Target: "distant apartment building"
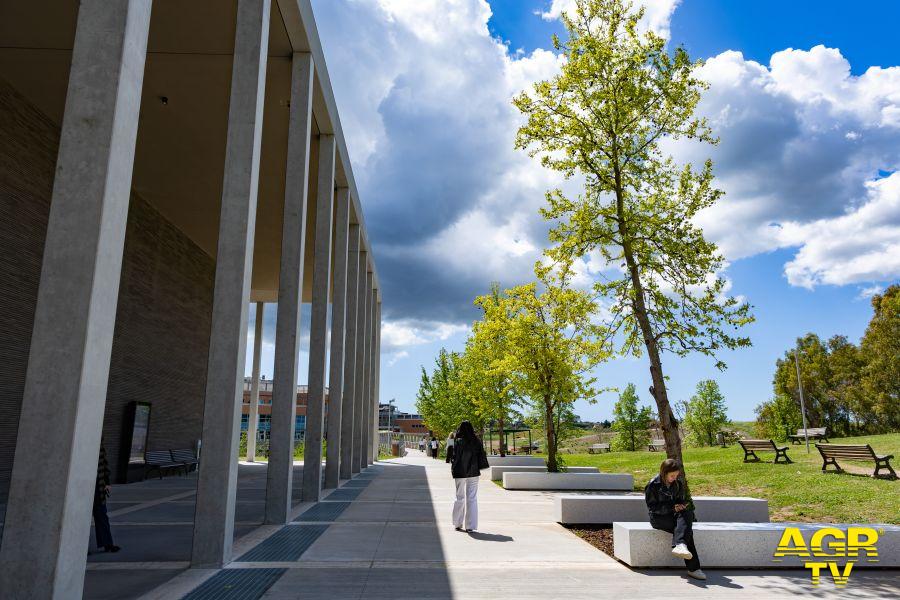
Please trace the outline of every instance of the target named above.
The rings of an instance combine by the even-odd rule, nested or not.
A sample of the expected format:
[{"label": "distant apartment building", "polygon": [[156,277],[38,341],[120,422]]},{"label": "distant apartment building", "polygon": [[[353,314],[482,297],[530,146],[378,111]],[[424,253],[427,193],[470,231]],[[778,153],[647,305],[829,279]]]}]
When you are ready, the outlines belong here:
[{"label": "distant apartment building", "polygon": [[[268,439],[271,425],[271,417],[273,384],[272,380],[261,379],[259,387],[258,432],[257,439],[264,440]],[[308,394],[308,386],[298,384],[295,417],[295,424],[294,437],[296,441],[304,439],[306,427],[306,414]],[[244,377],[243,398],[241,410],[241,431],[246,432],[249,427],[250,401],[252,377]],[[328,406],[328,393],[326,388],[325,403],[325,415],[327,420]]]}]

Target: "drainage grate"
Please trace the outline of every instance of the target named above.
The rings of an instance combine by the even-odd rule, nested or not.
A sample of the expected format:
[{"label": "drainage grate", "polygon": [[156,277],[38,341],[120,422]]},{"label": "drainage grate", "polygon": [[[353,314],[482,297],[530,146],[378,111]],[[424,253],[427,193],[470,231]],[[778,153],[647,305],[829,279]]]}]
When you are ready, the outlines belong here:
[{"label": "drainage grate", "polygon": [[350,502],[320,502],[300,515],[295,521],[306,522],[326,522],[336,520],[349,505],[350,507]]},{"label": "drainage grate", "polygon": [[351,501],[357,499],[360,494],[364,491],[364,488],[359,487],[351,488],[345,488],[347,487],[335,490],[328,495],[325,501]]},{"label": "drainage grate", "polygon": [[291,525],[283,528],[240,557],[237,562],[272,562],[295,561],[322,535],[328,527],[327,525],[315,525],[299,526]]},{"label": "drainage grate", "polygon": [[182,600],[255,600],[261,597],[275,581],[285,573],[287,569],[224,569],[203,583],[191,592],[184,596]]},{"label": "drainage grate", "polygon": [[364,488],[368,486],[374,478],[367,478],[365,479],[354,479],[347,482],[343,485],[341,489],[354,488]]}]

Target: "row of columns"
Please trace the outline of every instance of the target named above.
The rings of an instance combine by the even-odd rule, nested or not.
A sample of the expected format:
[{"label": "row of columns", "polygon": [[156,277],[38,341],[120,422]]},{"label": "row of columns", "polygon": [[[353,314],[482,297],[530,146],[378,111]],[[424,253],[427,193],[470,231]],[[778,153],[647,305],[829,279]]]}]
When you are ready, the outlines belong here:
[{"label": "row of columns", "polygon": [[[78,598],[83,586],[92,499],[105,402],[150,17],[151,0],[82,0],[80,4],[27,373],[20,425],[0,554],[0,598]],[[193,567],[220,567],[231,560],[237,480],[237,461],[247,337],[271,0],[238,0],[220,219],[202,430],[202,455],[198,481],[192,553]],[[370,465],[377,456],[378,354],[380,343],[380,299],[360,225],[350,223],[350,190],[335,187],[336,141],[332,135],[319,135],[308,403],[302,500],[318,501],[323,487],[332,487]],[[290,519],[300,322],[313,98],[314,66],[310,53],[293,54],[269,459],[266,488],[266,524],[284,524]],[[258,303],[249,422],[254,429],[258,418],[259,355],[264,308]],[[321,465],[326,380],[330,391],[327,458],[323,483]],[[329,288],[332,292],[330,368],[327,373]],[[45,431],[55,432],[51,452],[46,447]],[[255,453],[255,435],[248,435],[248,452]]]}]

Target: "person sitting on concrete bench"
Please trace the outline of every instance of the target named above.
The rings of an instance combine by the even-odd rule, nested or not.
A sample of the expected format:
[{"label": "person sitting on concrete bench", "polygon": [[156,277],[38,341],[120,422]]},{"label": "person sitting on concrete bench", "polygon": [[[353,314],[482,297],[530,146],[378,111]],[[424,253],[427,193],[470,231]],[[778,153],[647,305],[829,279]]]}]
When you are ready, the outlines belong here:
[{"label": "person sitting on concrete bench", "polygon": [[679,478],[682,468],[676,459],[666,459],[661,464],[659,473],[645,486],[645,498],[649,512],[650,523],[653,528],[673,534],[672,541],[672,555],[684,559],[690,577],[700,580],[705,580],[706,576],[700,568],[700,562],[693,538],[692,523],[695,519],[693,510],[688,508],[685,485]]}]

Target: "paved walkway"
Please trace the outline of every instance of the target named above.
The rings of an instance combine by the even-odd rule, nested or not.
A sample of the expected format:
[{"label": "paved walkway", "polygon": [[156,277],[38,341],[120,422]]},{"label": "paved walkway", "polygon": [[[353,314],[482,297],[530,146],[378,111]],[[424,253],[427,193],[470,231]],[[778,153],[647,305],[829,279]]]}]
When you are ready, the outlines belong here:
[{"label": "paved walkway", "polygon": [[807,571],[750,571],[710,570],[708,581],[702,583],[687,579],[680,570],[633,570],[610,558],[552,521],[552,493],[506,491],[487,481],[481,481],[479,532],[468,534],[454,531],[450,518],[454,487],[446,465],[412,450],[410,457],[378,463],[313,507],[298,506],[298,519],[286,527],[259,527],[235,543],[237,561],[220,571],[184,570],[142,598],[148,600],[179,598],[262,598],[272,600],[311,598],[401,598],[523,599],[612,597],[617,598],[781,598],[797,595],[842,598],[877,598],[900,597],[900,574],[896,571],[855,571],[847,588],[838,591],[830,582],[813,589]]}]

